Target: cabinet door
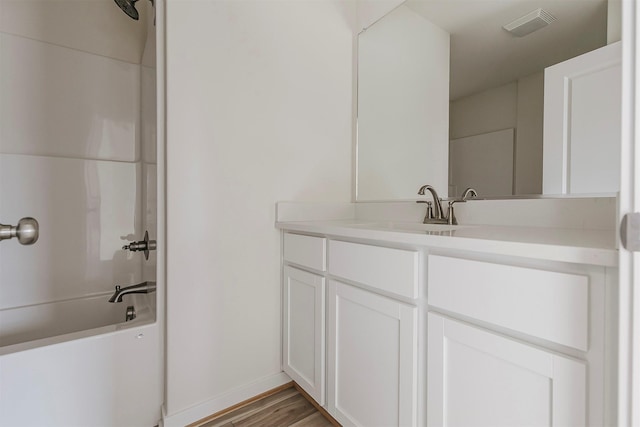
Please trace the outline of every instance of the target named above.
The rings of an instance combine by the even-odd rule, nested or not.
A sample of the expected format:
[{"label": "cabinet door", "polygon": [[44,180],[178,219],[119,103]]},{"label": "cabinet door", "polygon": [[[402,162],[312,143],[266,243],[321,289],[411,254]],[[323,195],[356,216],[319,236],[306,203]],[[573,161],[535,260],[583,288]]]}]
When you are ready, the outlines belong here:
[{"label": "cabinet door", "polygon": [[322,406],[325,402],[325,345],[325,281],[323,277],[290,267],[285,265],[284,273],[283,353],[283,370],[314,399]]},{"label": "cabinet door", "polygon": [[619,191],[622,89],[621,84],[621,43],[618,42],[568,60],[545,69],[543,145],[543,194],[566,194],[607,193]]},{"label": "cabinet door", "polygon": [[328,386],[328,410],[343,426],[410,426],[416,424],[417,408],[417,309],[394,300],[377,295],[339,282],[329,281]]},{"label": "cabinet door", "polygon": [[428,317],[428,378],[427,417],[429,426],[572,426],[586,426],[586,366],[581,362],[554,354],[430,313]]}]

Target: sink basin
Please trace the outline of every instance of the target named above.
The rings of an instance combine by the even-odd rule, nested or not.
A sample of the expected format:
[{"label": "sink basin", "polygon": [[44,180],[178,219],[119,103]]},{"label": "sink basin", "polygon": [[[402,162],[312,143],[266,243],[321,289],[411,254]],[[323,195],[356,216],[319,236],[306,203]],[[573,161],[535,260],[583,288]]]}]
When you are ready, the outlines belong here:
[{"label": "sink basin", "polygon": [[388,221],[384,222],[367,223],[359,224],[354,224],[353,227],[362,228],[382,229],[392,231],[399,231],[419,233],[424,233],[438,235],[450,235],[453,231],[469,227],[471,226],[465,225],[431,224],[416,223],[410,222],[405,222]]}]

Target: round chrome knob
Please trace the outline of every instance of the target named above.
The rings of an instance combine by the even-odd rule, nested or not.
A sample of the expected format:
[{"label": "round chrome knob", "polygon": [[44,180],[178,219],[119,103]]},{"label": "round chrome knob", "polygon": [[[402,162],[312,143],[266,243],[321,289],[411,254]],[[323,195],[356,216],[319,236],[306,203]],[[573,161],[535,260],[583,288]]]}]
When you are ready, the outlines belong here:
[{"label": "round chrome knob", "polygon": [[30,217],[26,217],[19,220],[18,225],[16,228],[16,235],[20,244],[24,245],[30,245],[34,243],[38,240],[39,234],[39,225],[36,219]]},{"label": "round chrome knob", "polygon": [[36,219],[28,217],[20,219],[17,226],[6,225],[0,224],[0,240],[10,239],[16,237],[21,245],[30,245],[36,242],[39,236],[39,225]]}]

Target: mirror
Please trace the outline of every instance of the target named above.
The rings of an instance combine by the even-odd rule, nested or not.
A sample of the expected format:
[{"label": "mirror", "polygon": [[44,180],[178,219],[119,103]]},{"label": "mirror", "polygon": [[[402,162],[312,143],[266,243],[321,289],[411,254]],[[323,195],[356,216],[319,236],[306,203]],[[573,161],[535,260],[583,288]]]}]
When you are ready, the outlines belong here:
[{"label": "mirror", "polygon": [[[545,114],[545,105],[551,97],[545,94],[545,69],[607,46],[607,39],[615,36],[607,33],[609,3],[605,0],[407,0],[358,35],[358,90],[356,200],[361,201],[392,200],[414,200],[419,186],[429,183],[437,188],[441,196],[459,196],[468,185],[477,188],[482,197],[520,197],[576,193],[568,177],[555,187],[543,183],[548,174],[543,163],[551,165],[547,158],[553,150],[543,147],[551,138],[543,124],[553,122]],[[513,36],[502,27],[540,8],[551,14],[550,24],[526,36]],[[565,171],[582,169],[568,157],[560,167]],[[616,137],[598,128],[599,138],[612,145]],[[588,184],[581,194],[608,192],[600,188],[588,189]],[[580,120],[595,121],[588,113],[581,113]],[[581,158],[598,156],[585,148]],[[574,82],[572,87],[581,88],[583,80]],[[583,102],[576,94],[573,103]],[[616,81],[615,73],[606,77]],[[592,112],[596,108],[581,108]]]}]

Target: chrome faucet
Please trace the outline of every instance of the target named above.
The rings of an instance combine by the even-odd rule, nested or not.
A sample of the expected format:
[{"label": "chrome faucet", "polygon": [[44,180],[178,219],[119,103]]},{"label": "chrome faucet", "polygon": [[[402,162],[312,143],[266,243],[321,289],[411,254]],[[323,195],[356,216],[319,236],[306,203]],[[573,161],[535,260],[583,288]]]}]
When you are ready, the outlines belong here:
[{"label": "chrome faucet", "polygon": [[[431,185],[424,185],[419,189],[418,194],[424,196],[427,189],[432,195],[435,209],[432,209],[430,201],[426,201],[427,205],[427,211],[423,221],[424,224],[440,224],[457,225],[458,223],[454,211],[454,203],[465,202],[471,197],[478,197],[477,191],[472,188],[467,188],[463,193],[461,198],[448,201],[448,209],[445,216],[441,202],[443,201],[438,197],[437,193]],[[418,201],[418,203],[426,203],[423,201]]]},{"label": "chrome faucet", "polygon": [[135,293],[148,293],[152,292],[156,290],[156,282],[147,281],[134,285],[128,286],[123,288],[118,285],[115,287],[115,291],[109,300],[110,303],[121,302],[124,295]]},{"label": "chrome faucet", "polygon": [[478,195],[476,190],[472,188],[467,188],[463,193],[461,198],[452,200],[448,202],[448,224],[453,225],[458,225],[457,219],[454,212],[453,205],[454,203],[465,202],[471,197],[476,198]]},{"label": "chrome faucet", "polygon": [[427,202],[427,212],[422,223],[427,224],[447,224],[448,222],[447,218],[444,215],[440,199],[435,189],[430,185],[424,185],[418,190],[418,195],[425,195],[425,191],[428,190],[432,196],[435,209],[432,211],[430,202]]}]

